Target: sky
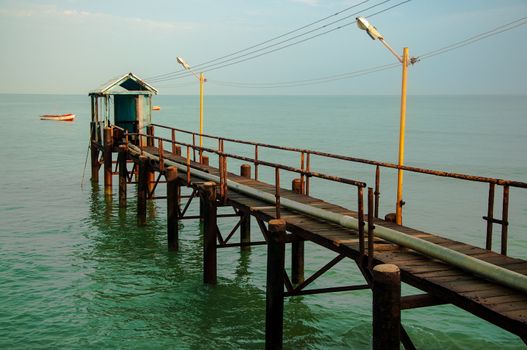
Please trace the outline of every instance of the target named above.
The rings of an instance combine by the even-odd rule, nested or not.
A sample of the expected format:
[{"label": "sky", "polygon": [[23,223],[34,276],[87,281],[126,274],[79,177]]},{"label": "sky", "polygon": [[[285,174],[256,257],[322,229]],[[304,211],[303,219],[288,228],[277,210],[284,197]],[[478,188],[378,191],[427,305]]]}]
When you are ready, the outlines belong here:
[{"label": "sky", "polygon": [[[295,45],[239,63],[217,69],[203,68],[207,80],[205,87],[207,94],[328,95],[400,94],[401,66],[364,75],[321,83],[313,79],[338,76],[398,62],[379,41],[372,40],[352,22],[357,15],[365,15],[397,52],[408,46],[411,56],[418,56],[466,39],[527,16],[527,0],[412,0],[394,8],[386,9],[405,0],[194,0],[190,1],[168,0],[134,1],[126,0],[0,0],[0,93],[86,94],[112,78],[131,72],[148,81],[163,94],[199,94],[199,84],[195,76],[161,81],[152,77],[182,70],[175,57],[181,56],[199,72],[200,64],[258,44],[331,15],[327,20],[240,54],[245,54],[280,41],[285,45],[348,23],[352,24]],[[446,53],[421,60],[409,68],[408,92],[414,95],[457,94],[527,94],[527,24]],[[309,30],[314,32],[289,41],[284,41]],[[351,17],[332,25],[326,24],[346,16]],[[355,8],[333,15],[363,1]],[[296,82],[284,87],[279,85],[286,82]],[[374,13],[383,9],[387,11],[370,17]],[[263,53],[280,45],[257,52]]]}]

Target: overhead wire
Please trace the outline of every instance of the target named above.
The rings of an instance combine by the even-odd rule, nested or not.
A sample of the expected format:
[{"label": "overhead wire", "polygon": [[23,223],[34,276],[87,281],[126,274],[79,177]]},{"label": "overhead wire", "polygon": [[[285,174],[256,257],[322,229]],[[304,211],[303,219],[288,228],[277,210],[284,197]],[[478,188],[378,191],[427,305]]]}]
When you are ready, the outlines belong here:
[{"label": "overhead wire", "polygon": [[476,42],[498,34],[508,31],[523,25],[527,24],[527,16],[526,16],[497,27],[491,30],[481,33],[460,41],[426,53],[415,57],[419,60],[425,59],[469,45]]},{"label": "overhead wire", "polygon": [[318,78],[286,82],[268,83],[246,83],[222,81],[213,80],[209,82],[216,85],[245,88],[275,88],[286,87],[284,88],[321,84],[334,81],[348,79],[372,73],[400,67],[400,63],[394,63],[354,71],[346,73],[330,76]]},{"label": "overhead wire", "polygon": [[[210,83],[218,85],[243,88],[278,88],[282,87],[286,88],[293,87],[312,85],[353,78],[364,75],[399,67],[400,63],[394,63],[368,68],[346,73],[323,77],[293,81],[269,83],[232,82],[211,80]],[[512,21],[485,32],[473,36],[468,38],[428,52],[417,56],[416,59],[418,61],[439,55],[468,45],[487,38],[513,29],[521,26],[527,24],[527,16]]]},{"label": "overhead wire", "polygon": [[[252,49],[289,35],[314,25],[322,22],[328,19],[339,15],[350,10],[370,1],[371,0],[365,0],[361,2],[348,7],[333,14],[320,19],[302,26],[259,43],[245,48],[223,56],[216,58],[210,60],[194,66],[194,68],[198,68],[216,61],[221,60]],[[185,70],[179,70],[179,71],[161,74],[156,75],[148,78],[146,80],[156,79],[156,78],[171,74],[183,72]]]},{"label": "overhead wire", "polygon": [[[250,60],[302,43],[346,27],[356,23],[356,19],[352,21],[305,38],[267,51],[261,52],[281,44],[284,44],[290,41],[314,32],[323,29],[344,19],[347,19],[360,13],[381,5],[393,0],[387,0],[369,7],[353,14],[349,15],[344,18],[316,28],[309,31],[268,46],[241,55],[204,67],[203,71],[208,72],[244,62]],[[184,70],[183,72],[177,75],[151,80],[151,82],[157,82],[182,78],[192,75]],[[402,5],[412,0],[406,0],[371,14],[367,17],[372,17]]]}]

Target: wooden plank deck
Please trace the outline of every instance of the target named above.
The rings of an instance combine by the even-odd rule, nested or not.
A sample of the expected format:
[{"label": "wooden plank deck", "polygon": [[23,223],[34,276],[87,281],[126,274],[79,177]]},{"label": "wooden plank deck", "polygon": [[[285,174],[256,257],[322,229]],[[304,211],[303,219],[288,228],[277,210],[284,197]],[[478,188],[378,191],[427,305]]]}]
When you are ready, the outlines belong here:
[{"label": "wooden plank deck", "polygon": [[[414,251],[377,239],[374,243],[375,252],[374,259],[375,264],[390,263],[400,267],[402,281],[424,291],[443,302],[453,304],[527,340],[527,294],[486,280],[440,261],[422,255]],[[358,236],[356,231],[283,208],[280,216],[287,221],[287,231],[354,260],[360,259]],[[375,218],[375,223],[471,256],[496,265],[527,275],[527,261],[508,257],[460,242],[445,238],[429,233],[398,225]],[[265,221],[275,219],[275,211],[269,203],[228,189],[228,204]],[[357,217],[357,213],[319,199],[295,193],[289,190],[281,189],[281,196],[296,201],[342,214]],[[229,173],[228,179],[274,195],[275,186]],[[191,167],[219,176],[219,169],[191,161]],[[186,165],[186,159],[165,151],[164,158]],[[148,153],[157,155],[157,147],[145,148]],[[203,180],[192,177],[191,182],[203,182]],[[180,177],[186,180],[186,174],[181,173]]]}]

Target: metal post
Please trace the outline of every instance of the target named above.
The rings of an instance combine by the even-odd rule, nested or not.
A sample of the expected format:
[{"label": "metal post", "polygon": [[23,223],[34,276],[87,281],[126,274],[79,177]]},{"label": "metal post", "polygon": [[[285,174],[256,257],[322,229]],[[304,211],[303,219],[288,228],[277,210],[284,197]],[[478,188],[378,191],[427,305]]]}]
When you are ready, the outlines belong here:
[{"label": "metal post", "polygon": [[104,181],[105,195],[112,195],[112,159],[113,137],[112,128],[106,126],[104,129]]},{"label": "metal post", "polygon": [[373,189],[369,187],[368,190],[368,227],[367,231],[368,235],[368,268],[372,268],[373,261],[374,255],[374,202],[374,193]]},{"label": "metal post", "polygon": [[177,150],[176,137],[176,132],[173,128],[171,131],[171,139],[172,153],[176,155],[177,154],[178,154]]},{"label": "metal post", "polygon": [[284,220],[277,219],[269,221],[269,236],[267,258],[267,274],[266,297],[266,326],[265,333],[266,349],[282,349],[283,331],[284,274],[285,251],[286,223]]},{"label": "metal post", "polygon": [[[242,244],[241,249],[244,250],[249,250],[251,246],[243,246],[244,243],[251,243],[251,215],[247,213],[242,213],[240,218],[241,222],[240,227],[240,243]],[[251,179],[251,168],[250,164],[242,164],[240,168],[240,176]]]},{"label": "metal post", "polygon": [[216,184],[213,182],[207,182],[203,184],[203,193],[201,194],[204,198],[204,216],[203,255],[204,283],[209,284],[216,284],[217,280],[217,216],[216,193]]},{"label": "metal post", "polygon": [[[149,168],[147,174],[147,198],[150,198],[149,199],[153,197],[153,191],[155,184],[155,174],[153,170]],[[146,125],[146,132],[148,136],[147,139],[146,144],[150,147],[154,147],[155,143],[154,136],[154,128],[152,125],[148,125],[147,127]]]},{"label": "metal post", "polygon": [[127,197],[127,157],[127,145],[120,145],[119,148],[118,158],[119,176],[119,207],[123,208],[126,207]]},{"label": "metal post", "polygon": [[492,250],[492,242],[493,220],[494,204],[495,184],[490,182],[489,186],[488,207],[487,217],[486,218],[487,222],[486,245],[486,250]]},{"label": "metal post", "polygon": [[90,141],[91,155],[91,179],[93,183],[97,184],[99,180],[99,170],[100,166],[99,159],[99,151],[98,147],[99,143],[97,140],[97,136],[98,130],[97,123],[92,121],[90,127],[91,125],[91,137]]},{"label": "metal post", "polygon": [[504,184],[503,189],[503,195],[502,218],[502,223],[501,246],[501,255],[507,255],[508,237],[508,218],[509,196],[509,186]]},{"label": "metal post", "polygon": [[177,168],[173,166],[166,168],[167,192],[167,237],[168,249],[173,251],[177,251],[179,246],[178,244],[179,222],[178,208],[179,204],[179,187],[177,183]]},{"label": "metal post", "polygon": [[280,219],[280,174],[280,170],[277,166],[275,169],[275,214],[277,219]]},{"label": "metal post", "polygon": [[376,168],[375,177],[375,189],[374,196],[375,200],[374,209],[374,217],[377,218],[379,217],[379,210],[380,190],[380,168],[377,164]]},{"label": "metal post", "polygon": [[139,156],[139,160],[138,164],[139,170],[138,180],[137,201],[137,207],[138,225],[146,225],[146,205],[148,186],[147,182],[148,180],[147,174],[148,160],[147,156]]},{"label": "metal post", "polygon": [[[398,166],[404,166],[404,155],[405,135],[406,113],[407,82],[407,76],[409,61],[409,53],[408,48],[403,48],[402,71],[402,79],[401,98],[400,119],[399,142],[399,147]],[[403,187],[403,170],[398,168],[397,196],[396,205],[396,222],[398,225],[402,225]]]},{"label": "metal post", "polygon": [[[303,282],[305,278],[304,273],[304,240],[296,240],[291,243],[291,282],[294,284],[299,284]],[[292,181],[292,191],[301,195],[302,191],[302,180],[298,178]]]},{"label": "metal post", "polygon": [[373,350],[381,350],[400,349],[400,298],[401,294],[400,285],[400,272],[398,266],[391,264],[382,264],[374,267],[373,274]]},{"label": "metal post", "polygon": [[203,133],[203,102],[204,88],[204,84],[205,80],[203,72],[201,72],[199,77],[200,83],[200,114],[199,127],[199,131],[200,135],[199,140],[200,152],[199,150],[200,162],[201,162],[202,153],[203,141],[202,135]]},{"label": "metal post", "polygon": [[364,218],[364,197],[363,190],[362,186],[357,188],[358,196],[358,223],[359,245],[359,250],[361,255],[364,255],[364,225],[365,227]]},{"label": "metal post", "polygon": [[254,164],[255,168],[254,173],[255,171],[255,175],[254,177],[257,182],[258,180],[258,145],[255,145],[255,153]]}]

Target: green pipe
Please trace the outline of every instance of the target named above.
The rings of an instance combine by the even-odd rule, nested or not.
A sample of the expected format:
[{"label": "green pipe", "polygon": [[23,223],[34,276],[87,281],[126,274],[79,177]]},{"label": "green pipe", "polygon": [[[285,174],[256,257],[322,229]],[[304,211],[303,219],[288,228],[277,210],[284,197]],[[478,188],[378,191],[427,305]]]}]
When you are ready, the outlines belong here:
[{"label": "green pipe", "polygon": [[[375,224],[374,235],[387,241],[415,250],[423,255],[437,259],[482,277],[521,291],[527,294],[527,276],[461,253],[404,233],[399,231]],[[323,209],[317,208],[282,197],[280,201],[282,206],[312,216],[335,223],[347,228],[358,230],[358,220],[350,216],[339,214]],[[232,181],[227,179],[228,188],[265,201],[274,204],[275,200],[274,194],[267,193]],[[220,182],[220,177],[195,169],[190,169],[193,175],[209,181]],[[165,165],[174,166],[183,172],[187,170],[187,166],[165,159]],[[140,149],[130,144],[129,148],[133,153],[140,154]],[[158,160],[158,157],[147,153],[142,153],[150,158]]]}]

